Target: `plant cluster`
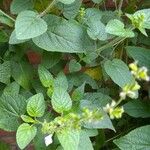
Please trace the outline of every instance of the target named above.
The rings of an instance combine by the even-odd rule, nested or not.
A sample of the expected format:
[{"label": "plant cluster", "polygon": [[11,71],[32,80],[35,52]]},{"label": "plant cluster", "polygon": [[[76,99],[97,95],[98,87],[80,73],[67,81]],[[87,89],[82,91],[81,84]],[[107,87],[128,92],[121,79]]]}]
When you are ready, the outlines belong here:
[{"label": "plant cluster", "polygon": [[142,1],[138,0],[91,0],[88,5],[86,0],[12,0],[10,4],[10,12],[3,8],[5,1],[1,0],[0,3],[0,102],[0,129],[7,131],[15,131],[17,143],[20,149],[24,149],[32,142],[36,150],[50,149],[51,150],[94,150],[107,149],[136,150],[141,149],[146,150],[150,149],[150,125],[148,120],[150,116],[150,104],[149,100],[150,96],[149,78],[150,62],[150,45],[149,41],[150,27],[150,15],[149,0]]}]

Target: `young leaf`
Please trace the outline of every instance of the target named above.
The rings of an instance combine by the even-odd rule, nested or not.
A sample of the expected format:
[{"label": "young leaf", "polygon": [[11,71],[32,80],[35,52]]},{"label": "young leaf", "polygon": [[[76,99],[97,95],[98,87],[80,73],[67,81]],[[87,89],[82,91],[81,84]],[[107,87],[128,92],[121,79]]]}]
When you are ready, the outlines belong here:
[{"label": "young leaf", "polygon": [[141,149],[145,150],[149,150],[150,148],[150,136],[149,138],[150,132],[150,125],[145,126],[141,127],[140,127],[136,129],[131,131],[131,132],[124,136],[118,139],[114,140],[114,143],[122,150],[128,150],[126,149],[133,150],[141,150]]},{"label": "young leaf", "polygon": [[134,32],[133,31],[129,29],[125,29],[124,26],[124,24],[120,21],[116,19],[112,20],[110,20],[107,25],[106,28],[106,32],[110,34],[122,37],[134,37]]},{"label": "young leaf", "polygon": [[31,125],[33,126],[28,125],[30,124],[24,123],[21,125],[20,125],[17,131],[16,136],[17,143],[20,149],[24,149],[33,139],[36,135],[37,131],[37,128],[35,126]]},{"label": "young leaf", "polygon": [[44,66],[40,65],[39,64],[38,71],[38,72],[40,80],[44,87],[49,87],[53,86],[53,82],[54,80],[52,75],[51,74]]},{"label": "young leaf", "polygon": [[57,136],[61,144],[64,149],[65,150],[78,150],[79,141],[80,137],[80,132],[77,130],[69,130],[66,129],[64,130],[60,133],[57,133]]},{"label": "young leaf", "polygon": [[127,84],[132,82],[133,81],[133,77],[130,72],[128,66],[122,61],[118,59],[115,59],[111,61],[109,60],[105,62],[104,66],[106,73],[110,76],[113,81],[121,87],[123,87]]},{"label": "young leaf", "polygon": [[12,14],[16,14],[20,13],[20,12],[28,9],[32,9],[34,6],[33,0],[13,0],[11,4],[11,5],[10,9]]},{"label": "young leaf", "polygon": [[17,39],[22,40],[33,38],[38,36],[44,33],[47,29],[47,25],[45,21],[39,17],[37,13],[32,11],[24,11],[20,13],[17,17],[15,25],[15,28]]},{"label": "young leaf", "polygon": [[68,87],[68,82],[66,77],[64,73],[62,72],[60,72],[57,76],[55,80],[54,81],[54,85],[55,89],[56,87],[60,88],[58,87],[62,88],[67,91]]},{"label": "young leaf", "polygon": [[74,59],[72,59],[69,63],[69,71],[72,72],[76,72],[81,70],[81,64]]},{"label": "young leaf", "polygon": [[59,113],[62,113],[63,111],[67,111],[71,109],[72,105],[72,101],[69,95],[66,91],[66,90],[60,87],[56,87],[58,88],[55,88],[53,94],[52,93],[52,98],[51,102],[54,110]]},{"label": "young leaf", "polygon": [[27,111],[30,116],[35,117],[42,117],[44,115],[46,106],[45,105],[44,97],[42,93],[38,93],[40,94],[37,94],[33,96],[28,99],[27,107]]},{"label": "young leaf", "polygon": [[30,117],[26,115],[21,115],[21,118],[24,122],[29,123],[35,123],[35,120]]}]

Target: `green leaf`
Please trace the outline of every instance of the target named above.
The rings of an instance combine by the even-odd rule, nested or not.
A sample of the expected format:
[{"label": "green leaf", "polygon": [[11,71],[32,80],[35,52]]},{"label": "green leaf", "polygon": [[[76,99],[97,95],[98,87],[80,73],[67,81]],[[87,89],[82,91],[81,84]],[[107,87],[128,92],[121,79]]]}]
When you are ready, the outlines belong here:
[{"label": "green leaf", "polygon": [[132,82],[133,81],[133,77],[130,72],[128,66],[122,61],[118,59],[114,59],[111,61],[109,60],[105,62],[104,66],[106,73],[110,76],[113,81],[121,87],[123,87],[127,84]]},{"label": "green leaf", "polygon": [[4,93],[12,94],[16,95],[14,94],[19,94],[20,88],[19,84],[14,81],[15,82],[13,82],[5,87],[4,91],[2,92]]},{"label": "green leaf", "polygon": [[92,109],[97,108],[104,108],[102,107],[106,106],[106,104],[111,102],[112,98],[111,100],[111,96],[110,98],[109,96],[104,94],[100,92],[93,92],[91,93],[85,93],[85,95],[83,99],[84,100],[81,100],[80,106],[83,108],[86,106]]},{"label": "green leaf", "polygon": [[21,115],[21,118],[24,122],[29,123],[35,123],[35,120],[34,120],[30,117],[26,115]]},{"label": "green leaf", "polygon": [[103,94],[99,92],[100,93],[86,93],[84,98],[83,99],[80,103],[80,107],[81,109],[86,107],[87,108],[92,109],[90,110],[95,110],[97,109],[101,111],[103,118],[103,119],[98,120],[90,122],[87,122],[84,126],[87,128],[94,129],[98,129],[96,128],[101,129],[110,129],[115,131],[115,130],[110,119],[106,113],[101,110],[104,106],[106,106],[107,103],[111,102],[111,98],[107,95]]},{"label": "green leaf", "polygon": [[147,118],[150,117],[150,111],[149,107],[150,109],[150,104],[149,102],[145,102],[140,100],[133,100],[131,101],[130,101],[123,106],[126,113],[133,117],[137,118],[139,117],[143,118]]},{"label": "green leaf", "polygon": [[16,14],[20,13],[20,12],[28,9],[32,9],[34,6],[33,0],[13,0],[11,4],[11,5],[10,9],[12,14]]},{"label": "green leaf", "polygon": [[74,59],[72,59],[69,63],[69,71],[71,72],[75,72],[80,71],[82,66],[81,65],[81,64]]},{"label": "green leaf", "polygon": [[48,29],[46,33],[42,34],[42,35],[35,38],[33,38],[33,42],[39,47],[48,51],[59,52],[78,53],[82,53],[86,51],[93,50],[95,49],[94,44],[94,42],[89,39],[87,35],[86,30],[80,25],[77,22],[69,20],[69,21],[66,20],[60,17],[53,15],[48,15],[45,17],[45,21],[46,21],[48,25]]},{"label": "green leaf", "polygon": [[33,74],[32,75],[33,71],[31,70],[33,70],[29,64],[25,62],[21,62],[17,63],[15,62],[11,62],[12,76],[16,82],[20,85],[25,89],[30,89],[31,83],[30,81],[32,80]]},{"label": "green leaf", "polygon": [[144,66],[148,68],[150,71],[150,53],[149,49],[144,48],[140,47],[132,46],[127,46],[126,48],[128,55],[134,59],[136,61],[138,61],[138,63],[140,66]]},{"label": "green leaf", "polygon": [[150,29],[150,19],[149,21],[150,13],[150,9],[141,9],[143,10],[136,11],[133,15],[127,14],[126,15],[132,22],[132,24],[136,27],[134,28],[138,28],[141,32],[142,33],[146,36],[148,36],[145,29]]},{"label": "green leaf", "polygon": [[0,43],[3,43],[8,42],[8,37],[7,33],[1,30],[0,31]]},{"label": "green leaf", "polygon": [[84,82],[81,86],[74,90],[71,96],[74,101],[77,101],[82,100],[83,96],[84,98],[84,92],[85,84]]},{"label": "green leaf", "polygon": [[78,150],[78,146],[80,137],[80,132],[77,130],[66,130],[68,129],[61,131],[63,132],[57,133],[57,136],[61,144],[64,149],[65,150]]},{"label": "green leaf", "polygon": [[114,20],[110,20],[107,25],[106,28],[106,32],[110,34],[122,37],[134,37],[134,32],[133,31],[129,29],[125,29],[124,26],[124,24],[120,21],[116,19],[112,19]]},{"label": "green leaf", "polygon": [[62,113],[63,111],[67,111],[71,109],[72,105],[72,101],[69,95],[66,91],[66,90],[60,87],[58,87],[54,89],[54,93],[52,94],[52,98],[51,102],[54,110],[59,113]]},{"label": "green leaf", "polygon": [[85,81],[85,84],[89,84],[93,89],[98,89],[98,87],[96,81],[93,79],[88,75],[82,72],[83,73],[79,72],[77,73],[71,74],[67,76],[68,78],[68,82],[71,87],[69,88],[72,88],[74,86],[78,87],[81,86]]},{"label": "green leaf", "polygon": [[74,2],[68,5],[62,4],[64,3],[59,3],[58,6],[58,8],[60,8],[65,18],[70,19],[74,19],[77,15],[81,6],[82,2],[81,0],[75,0]]},{"label": "green leaf", "polygon": [[22,123],[24,124],[20,125],[17,131],[16,136],[17,143],[20,149],[24,149],[32,140],[36,135],[37,131],[37,128],[36,127],[32,125],[30,127],[30,125],[26,123]]},{"label": "green leaf", "polygon": [[91,39],[92,37],[93,40],[97,40],[98,39],[104,41],[107,39],[107,34],[105,29],[105,25],[100,21],[100,19],[93,17],[92,17],[88,20],[87,25],[88,25],[87,32]]},{"label": "green leaf", "polygon": [[29,40],[19,40],[16,38],[16,34],[15,29],[11,34],[9,40],[9,44],[13,44],[11,45],[23,43]]},{"label": "green leaf", "polygon": [[68,82],[66,77],[64,73],[62,72],[60,72],[57,76],[55,80],[54,81],[54,87],[57,88],[57,87],[60,88],[58,87],[62,88],[67,91],[68,87]]},{"label": "green leaf", "polygon": [[0,128],[5,130],[8,131],[15,131],[19,125],[20,123],[19,124],[19,119],[22,114],[25,114],[26,110],[26,100],[23,96],[16,94],[8,93],[4,93],[0,99],[0,115],[1,113],[0,122]]},{"label": "green leaf", "polygon": [[144,21],[142,27],[148,29],[150,29],[150,18],[149,20],[150,14],[150,8],[146,9],[143,9],[138,11],[134,13],[134,16],[138,16],[140,14],[144,14]]},{"label": "green leaf", "polygon": [[20,117],[20,115],[24,114],[26,110],[25,107],[26,109],[26,101],[24,97],[20,95],[17,94],[5,93],[1,96],[0,101],[1,101],[0,106],[0,110],[3,111],[4,111],[11,115],[18,117]]},{"label": "green leaf", "polygon": [[3,84],[8,84],[10,82],[11,72],[10,62],[8,61],[6,61],[2,64],[0,64],[0,82],[5,83]]},{"label": "green leaf", "polygon": [[19,12],[19,16],[18,14],[16,21],[15,26],[16,35],[17,39],[22,40],[33,38],[38,36],[44,33],[47,29],[47,25],[45,21],[38,16],[38,13],[31,11],[24,11],[20,13]]},{"label": "green leaf", "polygon": [[48,69],[49,69],[56,65],[60,60],[62,56],[61,53],[50,52],[44,51],[43,53],[43,57],[42,62],[41,62],[44,67]]},{"label": "green leaf", "polygon": [[76,0],[57,0],[60,2],[66,4],[70,4],[74,2]]},{"label": "green leaf", "polygon": [[150,148],[150,137],[149,139],[150,131],[150,125],[148,125],[146,126],[140,127],[136,129],[131,131],[131,132],[124,136],[118,139],[114,140],[114,143],[122,150],[141,150],[141,149],[145,150],[149,150]]},{"label": "green leaf", "polygon": [[115,129],[111,121],[109,116],[104,112],[101,110],[101,115],[102,113],[103,118],[98,120],[94,120],[91,122],[86,122],[84,125],[85,128],[94,129],[110,129],[114,131],[115,131]]},{"label": "green leaf", "polygon": [[96,19],[101,20],[103,14],[99,9],[95,8],[87,8],[86,11],[85,18],[88,23],[88,19],[89,20],[92,18],[98,18]]},{"label": "green leaf", "polygon": [[78,141],[80,141],[78,146],[78,150],[94,150],[92,144],[92,142],[91,142],[89,137],[85,131],[81,131],[80,136],[80,140]]},{"label": "green leaf", "polygon": [[38,71],[39,77],[41,82],[44,87],[49,87],[53,86],[53,82],[54,80],[52,75],[44,66],[40,65],[39,64]]},{"label": "green leaf", "polygon": [[40,94],[37,94],[33,96],[28,99],[27,107],[27,111],[30,116],[35,117],[42,117],[44,115],[46,107],[45,104],[44,97],[42,93],[38,93]]}]

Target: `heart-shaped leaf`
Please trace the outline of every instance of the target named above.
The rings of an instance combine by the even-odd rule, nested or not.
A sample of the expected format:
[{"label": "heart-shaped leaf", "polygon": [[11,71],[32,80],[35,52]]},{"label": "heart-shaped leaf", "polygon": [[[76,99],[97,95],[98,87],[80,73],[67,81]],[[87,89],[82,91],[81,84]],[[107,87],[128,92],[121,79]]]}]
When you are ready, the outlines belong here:
[{"label": "heart-shaped leaf", "polygon": [[37,128],[35,126],[31,125],[33,126],[28,125],[30,124],[24,123],[21,125],[20,125],[17,131],[16,137],[18,146],[21,148],[19,149],[24,149],[31,141],[35,136],[37,132]]},{"label": "heart-shaped leaf", "polygon": [[47,29],[47,25],[45,21],[38,16],[38,13],[31,11],[24,11],[22,12],[18,15],[18,16],[16,20],[15,27],[15,28],[17,39],[22,40],[33,38],[38,36],[44,33]]}]

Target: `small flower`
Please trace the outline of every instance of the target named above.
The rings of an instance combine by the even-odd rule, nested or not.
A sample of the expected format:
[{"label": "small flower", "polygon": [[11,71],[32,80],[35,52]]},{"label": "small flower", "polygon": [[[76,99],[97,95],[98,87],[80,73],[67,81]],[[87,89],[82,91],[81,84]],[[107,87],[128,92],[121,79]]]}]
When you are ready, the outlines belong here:
[{"label": "small flower", "polygon": [[139,79],[143,80],[148,81],[150,80],[150,77],[148,75],[148,69],[145,67],[141,67],[138,72],[138,75]]},{"label": "small flower", "polygon": [[140,69],[137,65],[137,60],[136,62],[129,64],[130,70],[131,68],[131,73],[133,74],[136,79],[141,80],[150,81],[150,77],[148,75],[148,69],[145,67],[141,67]]},{"label": "small flower", "polygon": [[109,103],[102,109],[106,112],[109,113],[111,108],[112,110],[115,106],[116,104],[117,103],[113,100],[110,105]]},{"label": "small flower", "polygon": [[133,63],[129,64],[129,66],[133,72],[136,72],[138,69],[138,65],[137,67],[138,62],[136,61]]},{"label": "small flower", "polygon": [[121,118],[124,111],[123,107],[116,107],[116,102],[114,101],[112,101],[111,104],[107,104],[106,107],[103,108],[104,111],[108,113],[111,119],[117,118],[117,119]]},{"label": "small flower", "polygon": [[109,114],[111,119],[117,118],[117,119],[121,118],[123,113],[124,113],[124,111],[123,107],[115,107],[117,108],[111,109],[110,110]]},{"label": "small flower", "polygon": [[54,135],[51,134],[47,136],[46,136],[44,140],[45,140],[46,147],[47,146],[49,145],[53,142],[52,137]]},{"label": "small flower", "polygon": [[80,8],[79,13],[81,17],[84,17],[86,12],[85,13],[85,8]]},{"label": "small flower", "polygon": [[137,96],[137,92],[140,88],[140,86],[137,82],[133,82],[135,83],[127,84],[124,88],[123,86],[123,90],[120,94],[121,99],[125,99],[126,97],[127,96],[131,98],[136,98]]}]

